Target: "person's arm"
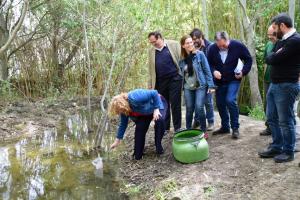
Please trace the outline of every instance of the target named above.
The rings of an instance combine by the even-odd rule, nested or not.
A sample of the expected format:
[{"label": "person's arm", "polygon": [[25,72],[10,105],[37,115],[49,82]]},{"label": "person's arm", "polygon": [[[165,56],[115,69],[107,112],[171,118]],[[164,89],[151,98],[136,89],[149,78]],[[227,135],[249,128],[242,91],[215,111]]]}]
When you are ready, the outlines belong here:
[{"label": "person's arm", "polygon": [[245,45],[241,43],[242,47],[241,45],[241,51],[240,51],[241,53],[240,58],[244,63],[244,65],[242,71],[242,75],[245,76],[250,72],[252,65],[252,59],[251,55],[249,51]]},{"label": "person's arm", "polygon": [[116,138],[113,144],[111,144],[110,148],[113,149],[117,147],[121,142],[123,139],[126,129],[128,125],[128,123],[129,117],[123,114],[121,114],[120,117],[119,127],[117,133]]},{"label": "person's arm", "polygon": [[209,64],[206,57],[203,52],[200,52],[201,63],[204,73],[205,76],[208,84],[209,89],[210,88],[214,88],[215,86],[213,82],[212,74],[210,69]]},{"label": "person's arm", "polygon": [[152,98],[154,103],[154,107],[155,109],[159,109],[160,107],[161,104],[162,106],[162,102],[160,97],[157,91],[158,90],[150,90],[149,93],[150,91],[151,98]]},{"label": "person's arm", "polygon": [[124,136],[126,129],[128,125],[129,117],[123,114],[121,114],[120,117],[120,121],[118,130],[116,138],[120,140],[122,140]]},{"label": "person's arm", "polygon": [[218,80],[221,80],[222,79],[222,75],[220,71],[217,68],[216,62],[214,61],[214,57],[217,55],[214,55],[214,48],[213,44],[211,45],[210,46],[208,50],[207,57],[207,59],[210,67],[211,73],[212,73],[214,78]]},{"label": "person's arm", "polygon": [[300,49],[295,47],[300,46],[300,41],[298,41],[290,39],[291,40],[286,41],[286,44],[281,48],[275,52],[270,53],[266,58],[266,63],[270,65],[273,65],[285,63],[290,57],[295,56],[299,56],[299,53]]}]

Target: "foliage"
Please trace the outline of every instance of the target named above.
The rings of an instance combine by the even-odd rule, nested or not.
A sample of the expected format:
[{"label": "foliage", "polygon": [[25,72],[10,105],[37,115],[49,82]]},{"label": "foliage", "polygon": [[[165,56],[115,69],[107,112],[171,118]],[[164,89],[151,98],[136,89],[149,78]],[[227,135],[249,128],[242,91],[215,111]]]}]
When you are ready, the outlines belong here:
[{"label": "foliage", "polygon": [[140,186],[138,186],[131,184],[126,184],[124,183],[122,188],[121,191],[125,193],[131,197],[131,198],[135,197],[139,197],[137,196],[141,195],[142,190]]},{"label": "foliage", "polygon": [[154,194],[155,198],[155,199],[159,200],[163,200],[166,199],[167,195],[172,192],[176,191],[178,189],[178,185],[176,181],[177,180],[171,179],[169,180],[164,181],[158,189],[157,188]]},{"label": "foliage", "polygon": [[208,186],[203,188],[204,190],[205,197],[207,198],[211,197],[211,195],[215,192],[215,188],[212,186]]},{"label": "foliage", "polygon": [[15,87],[13,87],[13,85],[7,80],[3,80],[5,81],[0,81],[0,91],[1,101],[5,100],[8,101],[13,101],[17,99],[22,97],[22,95],[20,95]]},{"label": "foliage", "polygon": [[[147,50],[149,46],[147,39],[147,32],[160,29],[166,39],[173,39],[178,41],[183,34],[187,34],[194,27],[204,28],[202,17],[202,10],[201,0],[192,1],[180,0],[146,0],[142,1],[128,0],[104,0],[100,1],[92,0],[87,1],[87,28],[93,80],[92,95],[103,95],[104,88],[108,86],[108,99],[120,90],[124,91],[136,88],[147,87],[148,72],[147,65]],[[48,1],[34,0],[30,2],[30,9],[24,24],[13,43],[8,51],[8,63],[10,72],[11,88],[16,88],[15,93],[30,98],[56,96],[63,95],[67,97],[87,94],[87,67],[82,38],[82,23],[83,1],[79,0]],[[260,92],[263,87],[263,54],[264,46],[267,42],[266,31],[271,18],[278,13],[288,10],[288,1],[255,0],[247,2],[247,13],[251,19],[260,11],[255,29],[256,35],[256,54],[257,58]],[[209,31],[208,39],[212,39],[216,31],[226,30],[232,38],[244,40],[241,30],[240,17],[240,8],[238,1],[228,0],[207,0],[207,15]],[[239,101],[240,105],[249,105],[250,99],[249,81],[244,79],[241,89]],[[296,12],[295,24],[297,28],[300,21],[300,13]],[[107,85],[109,74],[112,67],[112,78],[109,84]],[[14,16],[8,14],[9,22],[14,21]],[[298,3],[295,11],[299,10]]]},{"label": "foliage", "polygon": [[263,106],[259,105],[257,105],[253,108],[249,108],[248,106],[249,116],[251,117],[258,120],[265,120],[265,115]]}]

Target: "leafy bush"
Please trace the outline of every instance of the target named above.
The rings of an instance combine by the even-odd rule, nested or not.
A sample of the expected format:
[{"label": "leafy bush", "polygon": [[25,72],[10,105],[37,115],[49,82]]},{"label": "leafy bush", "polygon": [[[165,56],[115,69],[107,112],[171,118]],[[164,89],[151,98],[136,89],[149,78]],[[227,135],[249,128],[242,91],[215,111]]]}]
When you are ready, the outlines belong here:
[{"label": "leafy bush", "polygon": [[251,117],[258,120],[265,120],[265,115],[263,106],[261,105],[256,104],[253,108],[249,108],[248,106],[249,116]]}]

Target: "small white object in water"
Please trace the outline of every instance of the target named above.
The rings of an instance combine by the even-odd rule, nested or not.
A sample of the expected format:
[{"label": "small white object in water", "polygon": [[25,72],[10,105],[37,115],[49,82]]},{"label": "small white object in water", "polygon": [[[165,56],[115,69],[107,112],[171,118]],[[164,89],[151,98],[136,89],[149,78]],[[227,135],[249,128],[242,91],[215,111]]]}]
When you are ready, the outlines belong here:
[{"label": "small white object in water", "polygon": [[95,159],[92,161],[92,163],[95,167],[96,168],[94,172],[95,176],[101,178],[103,178],[103,161],[101,157],[99,157]]}]

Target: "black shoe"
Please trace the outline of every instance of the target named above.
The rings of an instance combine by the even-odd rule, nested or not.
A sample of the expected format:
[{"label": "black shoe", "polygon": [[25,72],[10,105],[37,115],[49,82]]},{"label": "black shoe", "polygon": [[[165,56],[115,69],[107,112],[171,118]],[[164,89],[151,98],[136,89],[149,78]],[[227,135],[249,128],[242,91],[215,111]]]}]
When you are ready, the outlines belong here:
[{"label": "black shoe", "polygon": [[164,150],[163,149],[159,151],[156,151],[157,156],[158,155],[160,155],[164,154]]},{"label": "black shoe", "polygon": [[258,155],[262,158],[272,158],[276,156],[281,154],[282,152],[277,150],[271,149],[273,148],[267,148],[269,149],[259,152],[258,151]]},{"label": "black shoe", "polygon": [[193,129],[196,129],[200,127],[200,123],[196,121],[195,120],[192,126]]},{"label": "black shoe", "polygon": [[294,155],[293,153],[289,154],[285,153],[281,153],[283,154],[280,154],[274,157],[274,161],[277,163],[289,162],[294,160]]},{"label": "black shoe", "polygon": [[164,150],[161,144],[157,146],[156,147],[156,153],[160,155],[164,153]]},{"label": "black shoe", "polygon": [[212,133],[214,135],[227,134],[231,133],[230,132],[230,130],[229,129],[225,129],[221,128],[217,130]]},{"label": "black shoe", "polygon": [[266,128],[266,129],[259,133],[259,135],[264,136],[272,135],[271,134],[271,130],[268,128]]},{"label": "black shoe", "polygon": [[240,134],[238,129],[233,129],[232,136],[233,139],[238,139]]}]

